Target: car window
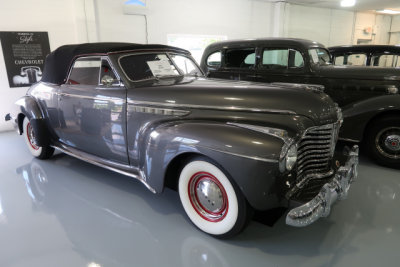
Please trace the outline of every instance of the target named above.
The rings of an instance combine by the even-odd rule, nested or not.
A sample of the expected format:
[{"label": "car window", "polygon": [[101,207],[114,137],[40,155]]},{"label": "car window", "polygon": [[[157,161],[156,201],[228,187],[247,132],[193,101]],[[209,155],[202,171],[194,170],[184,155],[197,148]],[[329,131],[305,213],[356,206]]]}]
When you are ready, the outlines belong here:
[{"label": "car window", "polygon": [[66,84],[71,84],[94,85],[98,85],[99,81],[99,75],[101,63],[100,57],[85,57],[76,59],[71,69],[69,77]]},{"label": "car window", "polygon": [[320,65],[330,65],[331,63],[331,58],[329,53],[326,49],[322,48],[312,48],[310,49],[309,50],[309,54],[312,63]]},{"label": "car window", "polygon": [[267,48],[269,49],[264,49],[263,54],[262,61],[262,65],[264,68],[273,69],[286,69],[288,66],[288,60],[289,50],[287,49],[273,49]]},{"label": "car window", "polygon": [[202,75],[202,73],[192,59],[182,55],[170,54],[171,58],[165,53],[148,53],[144,54],[134,54],[120,57],[119,62],[126,76],[133,81],[139,81],[141,80],[179,76],[185,75],[190,76]]},{"label": "car window", "polygon": [[75,60],[74,64],[71,69],[70,74],[67,81],[67,84],[73,84],[94,85],[98,85],[99,81],[99,75],[101,62],[99,57],[85,57],[83,58],[79,58]]},{"label": "car window", "polygon": [[255,66],[255,48],[242,48],[238,49],[228,49],[225,54],[225,66],[229,68],[250,68]]},{"label": "car window", "polygon": [[208,56],[206,61],[207,65],[207,66],[214,67],[219,67],[221,64],[221,52],[219,51],[213,53]]},{"label": "car window", "polygon": [[203,75],[199,68],[197,66],[192,60],[185,56],[174,54],[172,54],[170,55],[172,60],[178,68],[181,73],[188,76],[201,76]]},{"label": "car window", "polygon": [[387,67],[400,67],[400,57],[399,55],[387,54],[384,54],[380,55],[375,55],[372,57],[371,64],[372,66]]},{"label": "car window", "polygon": [[341,56],[337,56],[335,59],[335,65],[347,65],[360,66],[364,66],[366,65],[367,55],[363,53],[359,53],[355,54],[346,54]]}]

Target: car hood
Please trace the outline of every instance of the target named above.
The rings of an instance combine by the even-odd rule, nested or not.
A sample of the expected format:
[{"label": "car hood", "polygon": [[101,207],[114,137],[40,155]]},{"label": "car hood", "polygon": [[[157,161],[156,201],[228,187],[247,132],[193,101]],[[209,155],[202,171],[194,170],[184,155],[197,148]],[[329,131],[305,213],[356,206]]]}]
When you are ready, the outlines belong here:
[{"label": "car hood", "polygon": [[331,78],[346,78],[368,80],[385,80],[400,81],[400,70],[395,68],[372,67],[360,66],[342,66],[331,65],[327,66],[315,66],[314,68],[316,72],[320,75],[324,77]]},{"label": "car hood", "polygon": [[136,102],[146,102],[153,105],[161,104],[176,107],[200,108],[235,111],[258,112],[271,113],[294,114],[305,116],[311,119],[318,125],[330,123],[337,121],[337,116],[336,105],[329,96],[322,92],[317,90],[307,89],[303,86],[286,84],[282,85],[273,85],[258,83],[200,78],[190,78],[186,77],[178,80],[174,79],[164,79],[145,85],[137,86],[133,89],[135,98],[130,100]]}]

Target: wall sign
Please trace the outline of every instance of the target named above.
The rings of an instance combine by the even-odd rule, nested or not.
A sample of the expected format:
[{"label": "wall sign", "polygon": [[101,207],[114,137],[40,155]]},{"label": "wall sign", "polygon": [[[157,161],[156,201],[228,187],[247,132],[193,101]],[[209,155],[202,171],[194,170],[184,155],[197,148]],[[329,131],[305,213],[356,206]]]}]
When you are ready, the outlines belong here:
[{"label": "wall sign", "polygon": [[48,34],[47,32],[0,32],[0,38],[10,87],[18,87],[29,86],[41,80],[45,58],[50,52],[50,48]]}]

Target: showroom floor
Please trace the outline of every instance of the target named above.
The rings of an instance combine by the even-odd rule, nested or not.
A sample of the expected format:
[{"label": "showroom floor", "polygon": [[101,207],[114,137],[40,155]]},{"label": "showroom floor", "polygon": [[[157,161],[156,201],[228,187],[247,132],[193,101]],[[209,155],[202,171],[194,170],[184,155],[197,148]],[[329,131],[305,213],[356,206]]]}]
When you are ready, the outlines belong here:
[{"label": "showroom floor", "polygon": [[380,167],[361,156],[358,181],[353,185],[347,200],[339,203],[335,206],[329,218],[325,218],[306,228],[294,228],[285,225],[283,216],[272,228],[254,221],[239,237],[226,241],[216,240],[197,230],[186,217],[175,192],[167,189],[162,195],[154,195],[138,182],[126,177],[83,162],[61,153],[46,161],[33,159],[25,146],[24,139],[13,132],[0,133],[0,233],[0,266],[86,266],[93,267],[98,266],[242,266],[397,266],[400,259],[400,171]]}]

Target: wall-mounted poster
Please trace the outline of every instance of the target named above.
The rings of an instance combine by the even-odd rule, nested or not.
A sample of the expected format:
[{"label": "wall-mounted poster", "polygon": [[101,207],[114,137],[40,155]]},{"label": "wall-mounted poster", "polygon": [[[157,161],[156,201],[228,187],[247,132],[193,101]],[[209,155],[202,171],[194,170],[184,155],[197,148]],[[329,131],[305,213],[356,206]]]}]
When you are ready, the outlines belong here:
[{"label": "wall-mounted poster", "polygon": [[10,87],[18,87],[29,86],[37,82],[41,79],[45,58],[50,52],[50,48],[48,34],[47,32],[0,32],[0,38]]}]

